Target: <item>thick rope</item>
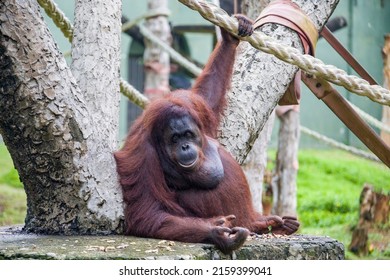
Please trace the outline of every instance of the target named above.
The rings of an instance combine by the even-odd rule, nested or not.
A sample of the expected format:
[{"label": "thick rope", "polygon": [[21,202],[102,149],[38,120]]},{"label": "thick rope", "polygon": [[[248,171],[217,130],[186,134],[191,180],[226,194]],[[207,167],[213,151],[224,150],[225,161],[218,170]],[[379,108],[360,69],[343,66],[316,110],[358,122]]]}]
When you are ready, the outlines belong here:
[{"label": "thick rope", "polygon": [[[122,31],[125,31],[135,25],[139,26],[141,34],[148,39],[156,44],[165,51],[168,52],[172,59],[173,60],[186,69],[194,75],[199,76],[202,70],[202,69],[197,66],[191,62],[166,43],[162,41],[145,27],[138,23],[143,19],[154,15],[149,13],[149,14],[144,15],[133,21],[122,26]],[[350,104],[360,116],[372,125],[382,130],[390,133],[390,127],[386,125],[380,121],[371,116],[356,106],[351,103]]]},{"label": "thick rope", "polygon": [[[153,42],[160,46],[161,48],[169,53],[172,59],[183,67],[196,76],[197,76],[201,73],[202,69],[198,67],[183,56],[170,46],[163,42],[146,28],[139,24],[141,34]],[[386,125],[382,122],[376,119],[353,104],[351,102],[350,104],[360,116],[372,125],[382,130],[390,133],[390,127]]]},{"label": "thick rope", "polygon": [[45,10],[46,14],[51,18],[57,27],[61,30],[64,35],[69,41],[70,42],[72,42],[73,36],[73,26],[66,16],[65,15],[57,6],[53,1],[49,0],[37,0],[37,1],[41,7]]},{"label": "thick rope", "polygon": [[[160,46],[163,50],[167,51],[173,60],[183,67],[196,76],[199,76],[202,70],[202,69],[198,67],[183,56],[170,46],[163,42],[146,28],[142,25],[138,25],[143,36]],[[382,130],[390,133],[390,127],[381,122],[351,103],[350,104],[360,116],[372,125]],[[127,28],[123,26],[122,29],[124,32]],[[139,17],[144,18],[145,17]]]},{"label": "thick rope", "polygon": [[144,95],[127,82],[121,78],[120,83],[120,92],[135,104],[141,108],[144,109],[149,102],[149,99]]},{"label": "thick rope", "polygon": [[355,155],[371,160],[379,162],[381,162],[374,154],[370,153],[364,151],[351,146],[348,146],[342,143],[336,141],[332,139],[318,133],[303,126],[300,126],[300,131],[308,135],[325,143],[334,147],[348,152]]},{"label": "thick rope", "polygon": [[[248,42],[257,49],[267,53],[272,54],[283,61],[297,66],[308,73],[320,78],[322,78],[332,83],[342,86],[351,92],[367,97],[376,102],[386,105],[390,105],[390,91],[378,85],[371,85],[365,80],[355,76],[349,75],[343,70],[339,69],[332,65],[326,65],[320,60],[308,55],[303,55],[296,49],[292,47],[284,46],[261,32],[255,31],[251,36],[240,38]],[[230,17],[225,11],[209,3],[195,0],[178,0],[188,7],[199,12],[205,19],[223,28],[233,34],[237,34],[238,25],[237,21],[234,17]]]}]

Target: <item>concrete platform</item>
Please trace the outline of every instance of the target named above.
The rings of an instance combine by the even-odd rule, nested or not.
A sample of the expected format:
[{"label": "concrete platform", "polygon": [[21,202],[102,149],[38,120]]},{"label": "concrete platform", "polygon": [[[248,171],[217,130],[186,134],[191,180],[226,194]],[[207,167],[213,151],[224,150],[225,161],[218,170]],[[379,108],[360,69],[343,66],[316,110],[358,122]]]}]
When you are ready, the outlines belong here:
[{"label": "concrete platform", "polygon": [[163,260],[196,259],[206,260],[225,259],[260,260],[335,260],[344,259],[344,247],[342,243],[328,237],[309,236],[305,235],[277,236],[269,234],[256,236],[247,241],[244,246],[230,255],[224,255],[212,245],[206,244],[195,244],[153,239],[139,238],[119,235],[99,236],[61,236],[28,234],[22,231],[22,226],[0,227],[0,259],[52,259],[61,260],[65,259],[82,260],[120,259],[133,260],[152,260],[159,259]]}]

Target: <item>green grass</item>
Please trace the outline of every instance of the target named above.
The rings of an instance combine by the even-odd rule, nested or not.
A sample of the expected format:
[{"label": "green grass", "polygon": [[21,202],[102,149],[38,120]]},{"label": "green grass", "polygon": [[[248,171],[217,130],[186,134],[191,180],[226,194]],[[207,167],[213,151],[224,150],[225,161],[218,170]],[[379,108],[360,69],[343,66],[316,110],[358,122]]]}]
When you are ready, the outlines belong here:
[{"label": "green grass", "polygon": [[373,185],[377,191],[390,192],[390,172],[388,168],[382,165],[366,160],[361,159],[343,152],[332,150],[314,151],[308,150],[299,153],[299,158],[300,166],[298,176],[298,211],[303,227],[327,228],[331,226],[356,223],[359,211],[359,199],[362,188],[365,183]]},{"label": "green grass", "polygon": [[19,177],[18,173],[14,167],[13,164],[12,160],[4,144],[0,144],[0,184],[4,184],[9,185],[14,187],[23,188],[23,186],[19,179]]},{"label": "green grass", "polygon": [[20,224],[24,223],[24,219],[26,214],[26,195],[23,189],[23,186],[19,179],[18,173],[15,169],[11,158],[4,144],[0,144],[0,226],[15,224]]},{"label": "green grass", "polygon": [[[352,228],[357,224],[359,217],[359,198],[364,184],[368,183],[374,186],[375,190],[390,193],[390,170],[383,165],[359,158],[344,152],[333,150],[304,150],[299,153],[298,191],[298,215],[302,225],[301,234],[307,234],[329,236],[342,242],[346,249],[346,258],[353,259],[359,258],[347,250],[352,236]],[[369,233],[369,240],[372,250],[371,254],[363,259],[390,259],[390,237],[390,224],[382,226],[384,230],[374,229]]]}]

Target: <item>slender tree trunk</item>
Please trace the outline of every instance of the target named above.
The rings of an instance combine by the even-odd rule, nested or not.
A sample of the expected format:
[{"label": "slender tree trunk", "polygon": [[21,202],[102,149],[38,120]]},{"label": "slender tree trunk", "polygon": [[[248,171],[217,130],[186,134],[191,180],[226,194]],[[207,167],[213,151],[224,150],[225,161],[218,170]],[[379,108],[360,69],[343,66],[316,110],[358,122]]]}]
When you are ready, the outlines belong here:
[{"label": "slender tree trunk", "polygon": [[122,0],[95,0],[89,1],[77,0],[75,9],[74,36],[72,43],[72,61],[71,70],[85,98],[85,104],[89,113],[88,117],[90,134],[87,138],[88,152],[82,157],[83,175],[85,183],[80,191],[83,197],[88,197],[88,207],[94,213],[105,216],[117,226],[123,213],[122,201],[122,193],[117,174],[113,153],[118,147],[120,88],[119,84],[120,78],[119,70],[120,65],[121,13]]},{"label": "slender tree trunk", "polygon": [[263,211],[262,199],[263,195],[263,185],[265,172],[267,165],[267,154],[268,146],[272,133],[274,122],[275,113],[272,113],[260,133],[258,138],[255,142],[253,147],[242,165],[245,174],[251,191],[253,205],[258,212],[262,213]]},{"label": "slender tree trunk", "polygon": [[[75,29],[75,45],[80,41],[97,42],[89,46],[94,53],[99,53],[99,57],[94,57],[96,63],[82,62],[83,50],[75,48],[73,55],[80,70],[82,65],[89,71],[96,74],[103,70],[105,77],[100,73],[100,80],[87,81],[77,76],[82,88],[87,88],[88,82],[96,83],[97,95],[101,94],[106,97],[90,97],[91,92],[82,92],[72,74],[45,24],[36,1],[6,0],[0,2],[0,112],[0,130],[25,188],[28,207],[25,227],[27,231],[46,233],[103,233],[120,232],[123,212],[121,196],[116,181],[116,173],[110,166],[113,162],[108,150],[113,150],[117,126],[111,119],[114,113],[110,107],[114,101],[108,104],[100,103],[100,98],[112,98],[105,94],[117,93],[119,64],[117,52],[103,68],[97,65],[109,56],[106,52],[112,48],[118,50],[114,45],[119,44],[121,6],[119,1],[79,1],[78,9],[96,13],[100,15],[84,17],[86,21],[100,20],[95,29],[80,25]],[[102,38],[96,38],[96,30],[107,34]],[[78,28],[86,28],[84,36]],[[95,107],[89,103],[96,103]]]},{"label": "slender tree trunk", "polygon": [[282,216],[289,215],[296,216],[297,196],[297,173],[299,164],[298,163],[298,150],[300,135],[300,123],[298,106],[295,106],[296,109],[291,109],[278,115],[278,108],[276,112],[280,120],[280,124],[278,142],[278,147],[276,159],[276,166],[274,176],[272,181],[273,201],[273,214]]},{"label": "slender tree trunk", "polygon": [[[144,54],[145,76],[145,86],[144,91],[148,98],[151,99],[169,93],[170,90],[169,85],[170,63],[170,58],[168,52],[164,51],[157,45],[146,38],[145,39],[145,50]],[[157,15],[146,20],[145,24],[148,29],[161,40],[169,45],[172,43],[172,38],[169,24],[167,16],[169,15],[168,2],[167,0],[148,0],[148,9],[150,13],[157,13]]]},{"label": "slender tree trunk", "polygon": [[[383,71],[384,77],[384,87],[388,89],[390,89],[390,34],[385,35],[385,42],[384,47],[382,53],[383,53],[384,67]],[[388,126],[390,126],[390,107],[388,106],[383,106],[382,118],[382,122]],[[382,131],[381,133],[381,137],[387,145],[390,145],[390,133],[386,132],[387,131]]]},{"label": "slender tree trunk", "polygon": [[[232,89],[228,96],[228,107],[225,113],[225,117],[222,121],[219,137],[221,142],[241,164],[243,162],[258,136],[262,128],[290,83],[298,68],[283,62],[271,55],[259,51],[251,47],[247,47],[242,44],[238,54],[234,69],[234,74],[232,80]],[[313,1],[301,0],[293,0],[311,19],[318,30],[320,30],[330,16],[337,5],[338,0]],[[276,24],[266,24],[260,28],[261,31],[272,37],[285,45],[294,46],[303,52],[303,48],[298,35],[289,28]]]},{"label": "slender tree trunk", "polygon": [[[271,137],[274,123],[274,114],[271,114],[265,124],[247,157],[242,165],[244,171],[250,187],[252,196],[253,205],[258,212],[263,212],[262,202],[262,198],[264,174],[267,163],[267,147]],[[261,12],[271,1],[269,0],[242,0],[242,8],[243,14],[247,15],[250,18],[255,19]],[[252,69],[259,75],[261,75],[261,69]],[[250,47],[247,44],[246,47]]]}]

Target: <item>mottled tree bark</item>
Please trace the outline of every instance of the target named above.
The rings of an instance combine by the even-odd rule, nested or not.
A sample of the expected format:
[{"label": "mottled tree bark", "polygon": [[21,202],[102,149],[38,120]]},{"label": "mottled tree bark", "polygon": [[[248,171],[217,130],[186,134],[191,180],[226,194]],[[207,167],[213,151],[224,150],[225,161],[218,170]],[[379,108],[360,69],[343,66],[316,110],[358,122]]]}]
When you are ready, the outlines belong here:
[{"label": "mottled tree bark", "polygon": [[[388,89],[390,89],[390,34],[385,35],[385,43],[382,51],[383,55],[384,66],[383,70],[384,78],[384,87]],[[390,126],[390,107],[388,106],[383,106],[382,118],[382,122],[388,126]],[[381,133],[381,137],[387,145],[390,145],[390,133],[386,132],[387,131],[382,131]]]},{"label": "mottled tree bark", "polygon": [[[145,74],[144,93],[149,99],[153,99],[159,96],[169,93],[170,90],[169,85],[170,63],[170,57],[168,53],[162,49],[156,44],[146,38],[145,39],[144,63],[145,69]],[[148,10],[150,14],[155,14],[157,15],[149,18],[145,21],[145,26],[162,41],[169,45],[172,43],[172,38],[169,24],[167,16],[169,15],[168,2],[167,0],[148,0]]]},{"label": "mottled tree bark", "polygon": [[[80,48],[75,47],[73,54],[80,71],[90,71],[92,81],[85,81],[82,73],[76,74],[78,81],[74,78],[43,20],[36,1],[8,0],[0,2],[0,111],[0,130],[25,188],[28,207],[25,226],[26,231],[45,233],[105,233],[120,232],[123,212],[121,195],[114,170],[111,152],[116,146],[117,123],[112,120],[114,114],[117,122],[117,105],[112,106],[118,98],[107,104],[103,103],[102,98],[107,100],[118,94],[118,86],[119,57],[117,52],[119,48],[121,4],[119,0],[105,1],[79,1],[78,9],[96,13],[99,19],[89,16],[84,20],[92,21],[95,27],[76,24],[75,37],[75,46],[81,41],[88,43],[91,52],[98,53],[94,57],[94,63],[80,58],[88,54]],[[83,92],[91,85],[87,83],[96,83],[93,89],[98,90],[92,98],[90,90]],[[106,35],[99,38],[98,30]],[[112,60],[104,62],[110,55]]]},{"label": "mottled tree bark", "polygon": [[263,213],[263,208],[262,201],[264,176],[267,165],[267,152],[268,146],[272,133],[274,122],[275,115],[276,114],[272,113],[267,121],[264,126],[247,157],[242,165],[245,174],[251,191],[253,205],[258,212]]},{"label": "mottled tree bark", "polygon": [[241,7],[241,9],[242,13],[246,15],[253,20],[254,20],[259,16],[261,12],[270,2],[275,1],[273,0],[242,0]]},{"label": "mottled tree bark", "polygon": [[[285,92],[298,68],[283,62],[271,55],[259,51],[251,47],[245,46],[247,44],[242,44],[235,64],[232,82],[232,89],[228,97],[228,107],[225,113],[225,118],[223,119],[219,137],[221,142],[241,164],[244,161],[259,133],[282,96]],[[293,0],[311,19],[318,30],[320,30],[330,16],[337,5],[338,0],[328,0],[324,1],[316,0],[309,1],[305,0]],[[303,53],[303,48],[297,34],[288,28],[277,24],[266,24],[259,29],[263,32],[284,44],[298,48]]]},{"label": "mottled tree bark", "polygon": [[121,187],[118,180],[113,152],[118,149],[120,87],[120,71],[121,10],[122,0],[95,0],[89,1],[77,0],[75,8],[74,33],[72,44],[72,60],[71,69],[85,99],[85,103],[88,110],[89,128],[91,134],[86,139],[88,151],[84,156],[81,163],[83,173],[86,183],[80,191],[83,197],[88,197],[88,208],[99,216],[107,216],[116,228],[123,214]]},{"label": "mottled tree bark", "polygon": [[[242,165],[244,171],[250,187],[252,196],[253,205],[258,212],[263,212],[262,202],[262,198],[264,175],[267,163],[267,147],[270,140],[274,123],[274,114],[271,114],[269,118],[266,122],[256,141],[255,141],[251,150]],[[242,12],[254,21],[261,12],[271,1],[269,0],[242,0]],[[259,69],[257,69],[259,77],[261,74]]]}]

